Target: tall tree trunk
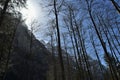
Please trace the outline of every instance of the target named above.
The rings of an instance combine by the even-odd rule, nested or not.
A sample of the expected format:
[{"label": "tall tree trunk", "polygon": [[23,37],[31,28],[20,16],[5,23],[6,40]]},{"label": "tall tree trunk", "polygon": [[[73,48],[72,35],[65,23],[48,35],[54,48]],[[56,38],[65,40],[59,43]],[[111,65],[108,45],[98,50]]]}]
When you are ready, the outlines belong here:
[{"label": "tall tree trunk", "polygon": [[116,0],[111,0],[112,3],[116,9],[119,13],[120,15],[120,6],[114,1]]},{"label": "tall tree trunk", "polygon": [[51,33],[51,45],[52,51],[52,55],[53,67],[53,74],[54,80],[57,80],[57,76],[56,73],[57,75],[56,71],[57,71],[56,67],[56,63],[54,50],[53,43],[53,35]]},{"label": "tall tree trunk", "polygon": [[67,24],[68,23],[64,20],[65,23],[67,27],[67,29],[69,33],[70,38],[72,43],[73,51],[76,63],[76,66],[78,70],[78,72],[80,76],[80,78],[77,80],[80,80],[81,77],[81,71],[79,63],[77,57],[76,51],[76,47],[74,43],[73,37],[69,27]]},{"label": "tall tree trunk", "polygon": [[[110,41],[108,37],[106,29],[105,30],[99,18],[98,16],[98,20],[101,26],[103,33],[104,33],[109,45],[112,56],[114,58],[114,53],[112,53],[112,50]],[[111,69],[113,73],[113,74],[116,78],[116,80],[119,74],[117,73],[117,69],[116,65],[115,66],[111,65]],[[118,63],[119,62],[118,58],[116,57],[115,59]],[[114,64],[116,64],[116,62],[114,60]],[[106,27],[107,27],[107,26],[106,25]],[[100,34],[101,34],[101,33],[100,32]],[[115,55],[116,55],[116,54],[115,53]]]},{"label": "tall tree trunk", "polygon": [[68,80],[72,80],[71,69],[69,57],[67,45],[65,35],[63,33],[63,39],[65,51],[67,60],[67,68],[68,74],[67,72],[68,76]]},{"label": "tall tree trunk", "polygon": [[65,73],[63,60],[61,46],[61,42],[60,33],[59,26],[58,13],[56,4],[56,0],[54,0],[54,10],[56,22],[57,33],[58,47],[58,54],[60,59],[60,63],[61,69],[62,80],[65,80]]},{"label": "tall tree trunk", "polygon": [[91,33],[90,40],[91,42],[96,56],[99,64],[102,75],[103,75],[103,69],[100,58],[97,51],[94,40],[93,39],[93,35]]}]

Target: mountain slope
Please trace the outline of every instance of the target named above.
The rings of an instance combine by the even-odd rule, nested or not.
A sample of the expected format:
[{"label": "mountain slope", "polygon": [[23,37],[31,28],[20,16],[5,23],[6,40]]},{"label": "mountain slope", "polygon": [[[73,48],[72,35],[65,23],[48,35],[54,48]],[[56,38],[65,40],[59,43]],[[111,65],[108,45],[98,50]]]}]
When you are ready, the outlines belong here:
[{"label": "mountain slope", "polygon": [[[32,33],[28,30],[26,25],[22,23],[21,22],[17,28],[13,43],[13,51],[11,55],[11,65],[12,65],[9,69],[7,73],[6,78],[5,80],[45,80],[47,68],[47,60],[48,62],[47,58],[49,53],[48,51],[43,44],[36,39]],[[31,41],[32,38],[32,43]],[[31,48],[30,46],[31,44]]]}]

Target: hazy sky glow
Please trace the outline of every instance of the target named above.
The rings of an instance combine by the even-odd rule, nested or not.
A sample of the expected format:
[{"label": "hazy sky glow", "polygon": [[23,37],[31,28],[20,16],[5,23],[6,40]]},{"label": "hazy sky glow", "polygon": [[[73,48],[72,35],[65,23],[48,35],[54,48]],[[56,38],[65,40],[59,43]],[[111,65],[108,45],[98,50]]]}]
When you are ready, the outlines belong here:
[{"label": "hazy sky glow", "polygon": [[28,0],[27,3],[27,8],[23,8],[21,11],[21,12],[23,15],[23,19],[26,19],[26,23],[29,27],[30,24],[34,19],[41,23],[45,20],[44,16],[45,18],[45,13],[42,9],[39,3],[41,1],[39,0],[38,1],[32,0]]},{"label": "hazy sky glow", "polygon": [[27,6],[26,7],[28,8],[23,8],[20,12],[22,13],[23,17],[23,19],[26,19],[25,23],[27,24],[29,30],[31,26],[30,27],[31,24],[34,20],[38,22],[37,23],[36,25],[40,25],[39,28],[39,30],[38,31],[34,33],[37,39],[42,40],[40,39],[44,40],[45,36],[44,36],[46,29],[45,31],[46,27],[46,24],[48,19],[47,14],[48,13],[44,10],[45,9],[41,7],[40,2],[42,0],[36,0],[38,1],[34,0],[28,0],[27,2]]}]

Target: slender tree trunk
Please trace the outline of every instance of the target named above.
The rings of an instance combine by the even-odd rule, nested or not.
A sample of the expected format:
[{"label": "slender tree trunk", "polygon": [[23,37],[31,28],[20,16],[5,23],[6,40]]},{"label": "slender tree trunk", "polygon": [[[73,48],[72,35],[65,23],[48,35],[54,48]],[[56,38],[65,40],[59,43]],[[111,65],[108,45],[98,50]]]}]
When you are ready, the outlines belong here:
[{"label": "slender tree trunk", "polygon": [[[80,64],[81,70],[80,70],[80,78],[82,78],[82,75],[84,75],[82,74],[82,59],[80,54],[80,51],[79,50],[78,42],[76,37],[75,31],[73,26],[72,10],[71,9],[69,10],[69,14],[70,14],[70,27],[72,31],[73,37],[75,43],[75,47],[77,52],[77,55],[78,55],[78,60],[80,65]],[[70,8],[70,7],[69,7]]]},{"label": "slender tree trunk", "polygon": [[95,54],[97,58],[100,68],[102,74],[103,76],[103,69],[100,58],[99,56],[96,48],[95,45],[92,34],[90,37],[90,40],[94,49]]},{"label": "slender tree trunk", "polygon": [[67,64],[68,76],[68,80],[72,80],[71,69],[69,57],[67,46],[66,39],[63,33],[63,39],[65,51],[67,60]]},{"label": "slender tree trunk", "polygon": [[54,10],[56,22],[57,33],[58,47],[58,54],[60,59],[60,63],[61,69],[62,80],[65,80],[65,73],[63,60],[61,46],[61,42],[60,35],[59,24],[58,17],[58,13],[56,5],[56,0],[54,0]]},{"label": "slender tree trunk", "polygon": [[[67,24],[66,21],[64,21],[67,27],[67,29],[69,33],[70,38],[72,43],[73,51],[75,58],[76,63],[79,74],[80,75],[81,75],[81,71],[79,63],[77,57],[76,51],[73,39],[73,37]],[[79,80],[80,80],[80,79],[79,78]]]},{"label": "slender tree trunk", "polygon": [[[100,25],[101,23],[102,30],[104,33],[107,39],[110,49],[113,59],[114,57],[114,53],[112,53],[112,50],[110,41],[108,37],[107,32],[102,25],[102,24],[99,18],[98,18]],[[115,73],[113,74],[116,78],[116,80],[118,76],[117,72],[117,68],[116,65],[115,66],[111,65],[111,70]],[[119,62],[118,58],[117,57],[114,59]],[[114,60],[114,64],[116,64],[116,62]],[[100,32],[100,34],[101,34],[101,33]]]},{"label": "slender tree trunk", "polygon": [[113,44],[115,48],[119,55],[120,55],[120,52],[115,44],[114,40],[111,33],[108,28],[106,24],[105,24],[103,20],[101,20],[103,23],[105,27],[105,28],[109,35],[111,39],[111,41]]},{"label": "slender tree trunk", "polygon": [[111,0],[112,3],[116,9],[119,13],[120,15],[120,6],[114,1],[116,0]]},{"label": "slender tree trunk", "polygon": [[[108,29],[109,28],[105,29],[107,26],[103,24],[102,23],[99,17],[97,15],[97,17],[102,29],[100,32],[103,31],[108,41],[108,42],[110,49],[111,53],[114,55],[115,55],[116,60],[119,62],[117,55],[116,55],[114,50],[110,41],[110,38],[112,38],[112,36],[109,38],[108,34],[111,35],[112,34],[109,34],[110,33]],[[104,29],[104,27],[105,27],[105,28]],[[113,41],[112,40],[112,42],[113,42]]]},{"label": "slender tree trunk", "polygon": [[83,35],[81,35],[81,33],[79,32],[82,32],[82,28],[81,31],[80,31],[79,27],[77,23],[77,19],[76,21],[75,16],[73,12],[73,17],[76,29],[76,30],[80,44],[79,42],[81,50],[81,53],[84,53],[82,54],[83,56],[83,60],[85,61],[86,65],[86,66],[90,80],[94,79],[92,77],[92,75],[89,69],[90,65],[89,60],[88,62],[86,55],[87,57],[87,54],[86,49],[84,44],[85,44],[84,40],[83,39]]},{"label": "slender tree trunk", "polygon": [[56,63],[54,50],[53,43],[53,35],[51,35],[51,45],[52,51],[52,55],[53,67],[53,72],[54,80],[57,80],[57,72],[55,71],[57,71],[56,67]]}]

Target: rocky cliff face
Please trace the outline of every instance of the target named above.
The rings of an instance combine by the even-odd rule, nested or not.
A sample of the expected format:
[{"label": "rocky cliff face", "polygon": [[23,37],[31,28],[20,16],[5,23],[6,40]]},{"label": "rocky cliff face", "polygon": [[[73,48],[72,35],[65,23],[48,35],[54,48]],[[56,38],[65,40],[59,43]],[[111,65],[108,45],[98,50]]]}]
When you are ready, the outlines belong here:
[{"label": "rocky cliff face", "polygon": [[26,25],[22,23],[17,27],[17,28],[13,43],[13,50],[11,56],[11,66],[8,71],[6,75],[6,79],[4,80],[45,80],[47,68],[48,64],[47,66],[48,61],[47,58],[49,54],[48,50],[47,50],[43,44],[37,40],[33,34],[28,30]]}]

